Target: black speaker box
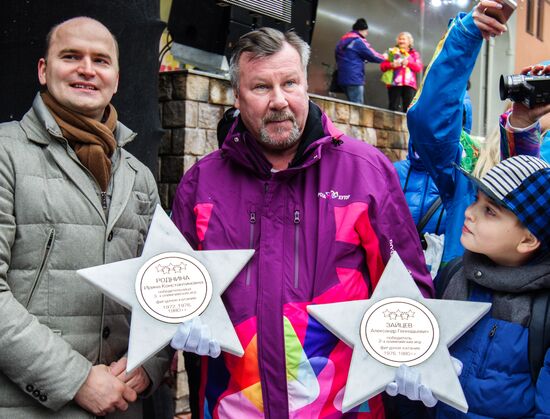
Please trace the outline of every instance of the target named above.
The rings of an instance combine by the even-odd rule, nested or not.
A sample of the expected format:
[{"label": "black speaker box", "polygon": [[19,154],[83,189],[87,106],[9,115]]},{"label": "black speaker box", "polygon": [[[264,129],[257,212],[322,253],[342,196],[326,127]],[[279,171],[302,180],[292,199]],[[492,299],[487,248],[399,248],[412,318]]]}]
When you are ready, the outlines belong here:
[{"label": "black speaker box", "polygon": [[285,22],[269,16],[264,16],[241,7],[225,3],[219,0],[204,0],[200,1],[188,0],[173,0],[168,25],[169,30],[174,42],[220,55],[225,55],[229,58],[233,46],[240,36],[254,29],[266,26],[285,31],[293,28],[306,42],[310,43],[314,25],[317,0],[292,0],[292,18],[291,23]]}]

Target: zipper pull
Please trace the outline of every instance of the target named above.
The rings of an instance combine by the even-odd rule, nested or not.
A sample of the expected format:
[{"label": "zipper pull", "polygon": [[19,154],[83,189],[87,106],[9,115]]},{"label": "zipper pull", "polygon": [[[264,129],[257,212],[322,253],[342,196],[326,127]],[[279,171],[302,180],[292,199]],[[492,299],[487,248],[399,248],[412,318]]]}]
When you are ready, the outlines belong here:
[{"label": "zipper pull", "polygon": [[492,328],[489,334],[489,338],[493,338],[496,333],[497,326],[495,323]]},{"label": "zipper pull", "polygon": [[46,248],[48,251],[51,247],[53,240],[54,234],[53,230],[52,230],[48,239],[47,246],[46,244]]},{"label": "zipper pull", "polygon": [[249,218],[249,222],[252,224],[255,224],[256,222],[256,216],[255,212],[250,212]]},{"label": "zipper pull", "polygon": [[300,222],[300,212],[299,210],[295,210],[294,213],[294,224],[299,224]]},{"label": "zipper pull", "polygon": [[103,210],[107,210],[107,193],[105,192],[101,192],[101,203]]}]

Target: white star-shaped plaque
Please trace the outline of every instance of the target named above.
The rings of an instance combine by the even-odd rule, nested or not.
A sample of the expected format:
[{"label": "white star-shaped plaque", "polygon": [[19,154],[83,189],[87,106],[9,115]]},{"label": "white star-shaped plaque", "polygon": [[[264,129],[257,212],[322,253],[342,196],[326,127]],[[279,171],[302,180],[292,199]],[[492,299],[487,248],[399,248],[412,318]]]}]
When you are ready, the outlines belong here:
[{"label": "white star-shaped plaque", "polygon": [[168,344],[174,335],[179,323],[200,316],[201,320],[210,327],[213,337],[218,340],[221,349],[238,356],[242,356],[244,352],[222,300],[221,295],[254,254],[254,249],[229,250],[194,251],[186,240],[161,207],[157,204],[141,257],[79,270],[78,274],[97,287],[105,294],[132,311],[127,368],[128,373],[138,367]]},{"label": "white star-shaped plaque", "polygon": [[[475,302],[427,299],[422,296],[409,272],[395,251],[389,261],[370,299],[308,306],[308,312],[329,330],[349,346],[354,348],[342,406],[343,411],[347,411],[385,390],[386,385],[395,379],[396,368],[402,363],[414,367],[420,373],[422,383],[431,389],[435,397],[463,412],[467,412],[468,405],[452,363],[448,348],[489,311],[491,304]],[[395,315],[406,310],[408,318]]]}]

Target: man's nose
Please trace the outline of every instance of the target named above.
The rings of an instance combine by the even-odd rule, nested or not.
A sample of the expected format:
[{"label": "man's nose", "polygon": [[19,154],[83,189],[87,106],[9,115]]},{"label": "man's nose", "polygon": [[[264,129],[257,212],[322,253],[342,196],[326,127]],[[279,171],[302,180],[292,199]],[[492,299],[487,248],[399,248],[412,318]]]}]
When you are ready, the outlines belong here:
[{"label": "man's nose", "polygon": [[95,69],[93,65],[93,63],[90,57],[85,57],[80,60],[79,65],[77,71],[78,69],[79,74],[89,77],[95,75]]},{"label": "man's nose", "polygon": [[278,86],[276,86],[272,89],[270,101],[270,108],[279,110],[287,107],[288,106],[288,102],[285,95],[284,91]]}]

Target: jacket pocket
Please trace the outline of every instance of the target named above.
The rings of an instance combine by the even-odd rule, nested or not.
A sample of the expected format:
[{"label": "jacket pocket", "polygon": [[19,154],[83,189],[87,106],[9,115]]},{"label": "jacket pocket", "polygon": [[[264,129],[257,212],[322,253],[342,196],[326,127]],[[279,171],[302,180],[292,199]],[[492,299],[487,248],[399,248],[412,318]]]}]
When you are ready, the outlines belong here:
[{"label": "jacket pocket", "polygon": [[486,347],[480,367],[480,373],[482,377],[485,376],[486,371],[494,340],[498,327],[498,323],[493,323],[492,327],[488,334],[488,338],[487,336],[488,341]]},{"label": "jacket pocket", "polygon": [[299,284],[300,262],[299,256],[300,246],[300,232],[301,216],[302,218],[301,212],[298,208],[293,211],[294,236],[294,267],[293,271],[294,275],[294,288],[298,288]]},{"label": "jacket pocket", "polygon": [[38,288],[43,276],[44,271],[50,255],[53,244],[55,240],[55,229],[51,228],[49,232],[48,238],[45,244],[42,257],[39,266],[37,273],[34,279],[33,284],[25,304],[25,308],[28,308],[33,296]]},{"label": "jacket pocket", "polygon": [[[256,221],[257,221],[255,209],[251,209],[248,214],[249,226],[250,226],[249,231],[249,249],[255,249],[254,242]],[[246,266],[246,270],[245,285],[248,286],[250,285],[251,275],[251,261],[249,261]]]},{"label": "jacket pocket", "polygon": [[150,200],[148,195],[142,192],[135,191],[133,192],[134,198],[135,212],[139,215],[144,215],[149,213],[152,205],[152,201]]}]

